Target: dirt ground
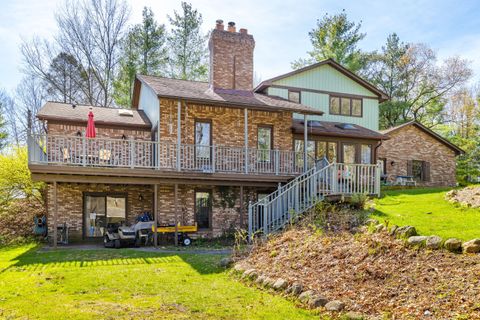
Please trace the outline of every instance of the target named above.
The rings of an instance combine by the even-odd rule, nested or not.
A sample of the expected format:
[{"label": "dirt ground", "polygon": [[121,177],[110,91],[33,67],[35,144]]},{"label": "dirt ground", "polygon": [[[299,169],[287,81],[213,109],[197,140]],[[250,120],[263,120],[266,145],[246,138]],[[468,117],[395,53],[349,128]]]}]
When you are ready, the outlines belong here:
[{"label": "dirt ground", "polygon": [[407,248],[401,240],[394,239],[386,232],[373,234],[361,233],[354,235],[347,233],[329,236],[304,228],[287,231],[261,246],[257,247],[243,263],[256,269],[261,273],[274,278],[282,278],[291,282],[297,281],[303,284],[304,290],[311,289],[331,300],[336,299],[342,300],[346,305],[346,310],[360,312],[367,315],[390,319],[480,319],[480,255],[465,255],[451,253],[443,250],[435,251]]}]

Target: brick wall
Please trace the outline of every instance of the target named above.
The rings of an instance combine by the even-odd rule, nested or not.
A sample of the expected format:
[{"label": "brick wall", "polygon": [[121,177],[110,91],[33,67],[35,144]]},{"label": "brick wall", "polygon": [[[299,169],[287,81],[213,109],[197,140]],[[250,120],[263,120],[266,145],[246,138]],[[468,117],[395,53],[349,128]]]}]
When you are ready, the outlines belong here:
[{"label": "brick wall", "polygon": [[[457,183],[455,174],[456,168],[455,154],[454,151],[439,141],[413,125],[409,125],[393,132],[388,134],[391,139],[384,141],[378,151],[378,158],[386,158],[386,168],[389,182],[394,182],[397,175],[407,175],[407,161],[412,160],[416,160],[425,161],[430,163],[430,181],[419,181],[418,184],[428,186],[453,186]],[[394,164],[390,164],[393,160]]]},{"label": "brick wall", "polygon": [[[244,147],[244,110],[242,109],[215,107],[190,103],[186,105],[182,105],[181,116],[181,126],[182,143],[193,144],[195,135],[194,131],[196,119],[207,120],[211,120],[212,124],[212,144],[237,147]],[[272,112],[248,110],[248,133],[249,147],[253,148],[257,148],[257,130],[259,125],[269,125],[273,126],[273,148],[283,150],[292,150],[292,114],[288,112]],[[177,133],[177,100],[167,99],[162,98],[160,101],[161,106],[160,125],[160,133],[161,141],[176,143]]]},{"label": "brick wall", "polygon": [[209,42],[210,58],[210,82],[214,88],[245,90],[252,90],[253,84],[253,53],[255,42],[252,35],[245,33],[232,32],[214,29],[211,33]]},{"label": "brick wall", "polygon": [[[127,128],[116,127],[112,127],[96,126],[96,137],[101,138],[122,139],[122,136],[125,135],[126,139],[142,140],[151,141],[151,130],[143,130]],[[83,135],[86,129],[86,125],[74,124],[64,124],[50,121],[48,124],[48,134],[55,135],[76,136],[79,130]]]},{"label": "brick wall", "polygon": [[[116,185],[94,184],[58,183],[57,188],[58,223],[61,224],[67,222],[72,240],[74,241],[82,238],[83,218],[83,192],[109,192],[122,194],[126,194],[127,198],[127,221],[131,223],[135,220],[136,216],[143,211],[152,211],[153,205],[153,186],[129,185]],[[53,184],[48,184],[47,202],[49,227],[49,231],[52,232],[54,203],[53,192]],[[143,202],[138,198],[141,194],[143,197]]]},{"label": "brick wall", "polygon": [[[83,213],[84,209],[83,196],[85,192],[97,192],[102,193],[107,192],[127,195],[127,222],[133,223],[137,215],[144,211],[153,212],[153,186],[143,185],[121,185],[91,184],[59,183],[57,186],[58,220],[59,225],[67,221],[69,227],[71,241],[78,241],[82,239],[83,219]],[[208,230],[202,230],[195,236],[215,237],[221,235],[225,232],[240,226],[240,208],[239,187],[230,187],[235,199],[235,204],[233,208],[226,207],[222,208],[220,200],[222,195],[218,187],[195,185],[179,185],[178,194],[179,214],[177,220],[183,224],[193,224],[195,220],[194,210],[195,206],[194,200],[195,190],[211,190],[213,197],[212,220],[212,228]],[[174,185],[160,185],[158,191],[158,221],[162,224],[174,224],[175,218]],[[257,188],[244,188],[244,201],[243,226],[246,226],[248,219],[248,201],[255,201]],[[48,217],[49,225],[53,227],[53,212],[54,208],[53,185],[49,184],[47,198]],[[270,193],[273,190],[261,190]],[[144,197],[140,200],[140,195]]]}]

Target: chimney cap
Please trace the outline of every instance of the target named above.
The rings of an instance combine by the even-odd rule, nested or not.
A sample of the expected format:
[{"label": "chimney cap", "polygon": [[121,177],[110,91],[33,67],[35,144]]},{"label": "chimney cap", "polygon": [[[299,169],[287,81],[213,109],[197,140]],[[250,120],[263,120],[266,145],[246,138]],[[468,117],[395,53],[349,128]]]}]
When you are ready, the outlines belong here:
[{"label": "chimney cap", "polygon": [[246,28],[242,28],[239,30],[241,34],[248,34],[248,30]]},{"label": "chimney cap", "polygon": [[221,19],[217,19],[216,22],[216,24],[220,24],[219,25],[223,24],[223,20]]},{"label": "chimney cap", "polygon": [[235,26],[235,22],[231,21],[229,22],[228,23],[229,28],[230,27],[234,27]]}]

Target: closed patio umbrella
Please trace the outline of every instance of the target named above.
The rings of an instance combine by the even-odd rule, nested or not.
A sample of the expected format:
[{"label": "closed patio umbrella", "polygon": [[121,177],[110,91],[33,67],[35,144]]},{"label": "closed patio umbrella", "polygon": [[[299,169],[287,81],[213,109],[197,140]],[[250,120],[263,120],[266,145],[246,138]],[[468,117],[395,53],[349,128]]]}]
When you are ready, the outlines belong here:
[{"label": "closed patio umbrella", "polygon": [[96,136],[96,132],[94,120],[94,115],[92,111],[90,111],[88,115],[87,128],[86,133],[86,137],[89,138],[95,138]]}]

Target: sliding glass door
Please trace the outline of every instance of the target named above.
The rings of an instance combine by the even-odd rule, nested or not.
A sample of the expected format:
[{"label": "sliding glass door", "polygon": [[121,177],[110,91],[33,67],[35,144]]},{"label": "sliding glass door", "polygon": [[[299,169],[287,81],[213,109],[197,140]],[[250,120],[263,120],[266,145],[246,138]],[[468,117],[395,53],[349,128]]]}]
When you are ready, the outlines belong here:
[{"label": "sliding glass door", "polygon": [[105,228],[110,224],[119,224],[126,221],[126,195],[98,193],[89,193],[84,195],[84,234],[86,238],[102,237],[105,233]]}]

